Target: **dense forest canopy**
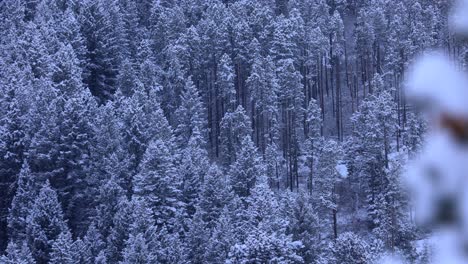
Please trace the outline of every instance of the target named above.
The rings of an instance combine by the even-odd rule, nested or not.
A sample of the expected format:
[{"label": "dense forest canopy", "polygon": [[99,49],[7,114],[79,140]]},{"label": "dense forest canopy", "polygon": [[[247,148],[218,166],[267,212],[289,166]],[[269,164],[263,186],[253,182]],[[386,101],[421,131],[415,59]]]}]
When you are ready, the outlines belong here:
[{"label": "dense forest canopy", "polygon": [[5,0],[0,2],[0,249],[1,263],[358,263],[371,263],[387,252],[402,255],[412,263],[427,263],[428,248],[420,245],[426,234],[414,226],[407,195],[403,192],[399,176],[408,158],[418,151],[426,127],[404,98],[402,90],[405,70],[415,57],[427,48],[442,48],[465,67],[467,61],[467,45],[452,36],[446,26],[450,1],[441,0]]}]

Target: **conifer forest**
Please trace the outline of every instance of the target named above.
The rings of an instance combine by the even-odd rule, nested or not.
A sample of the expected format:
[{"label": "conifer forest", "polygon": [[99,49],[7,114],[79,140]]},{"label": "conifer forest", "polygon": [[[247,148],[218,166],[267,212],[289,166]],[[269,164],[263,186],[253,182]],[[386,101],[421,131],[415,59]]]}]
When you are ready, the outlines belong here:
[{"label": "conifer forest", "polygon": [[2,0],[0,4],[0,263],[11,264],[88,264],[203,263],[226,264],[281,263],[353,264],[376,263],[385,254],[399,255],[409,263],[428,263],[429,248],[423,241],[427,232],[414,224],[412,207],[400,176],[407,161],[419,151],[427,125],[404,96],[405,73],[408,66],[423,50],[434,48],[443,49],[464,68],[468,61],[468,44],[454,38],[448,27],[449,0]]}]

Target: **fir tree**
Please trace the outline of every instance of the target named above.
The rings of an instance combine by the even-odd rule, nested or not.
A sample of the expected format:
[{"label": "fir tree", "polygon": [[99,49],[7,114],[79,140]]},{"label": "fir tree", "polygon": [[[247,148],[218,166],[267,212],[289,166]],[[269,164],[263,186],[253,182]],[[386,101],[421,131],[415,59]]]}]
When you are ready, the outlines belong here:
[{"label": "fir tree", "polygon": [[105,244],[103,240],[103,238],[100,232],[101,231],[96,228],[96,226],[93,222],[89,227],[84,237],[83,238],[82,243],[84,247],[84,251],[81,257],[87,262],[95,262],[101,252],[105,249]]},{"label": "fir tree", "polygon": [[188,252],[189,252],[187,258],[192,263],[203,263],[205,250],[206,250],[206,246],[208,242],[208,238],[209,233],[205,223],[202,218],[203,214],[201,208],[196,208],[196,211],[192,218],[189,226],[189,230],[187,233],[186,241]]},{"label": "fir tree", "polygon": [[179,146],[183,148],[187,146],[188,141],[197,129],[199,136],[203,141],[207,141],[207,123],[206,110],[203,105],[201,97],[192,80],[190,76],[186,81],[184,89],[181,96],[181,104],[176,112],[177,120],[177,128],[175,129],[175,133]]},{"label": "fir tree", "polygon": [[263,58],[257,53],[252,68],[251,74],[247,80],[247,86],[252,94],[251,98],[252,102],[252,114],[255,125],[254,138],[255,141],[263,153],[264,153],[267,144],[277,140],[279,136],[278,133],[278,115],[279,115],[277,94],[279,89],[274,68],[274,64],[270,57],[266,58]]},{"label": "fir tree", "polygon": [[179,201],[180,193],[178,188],[180,183],[179,175],[177,175],[175,164],[175,160],[172,142],[167,142],[157,139],[150,143],[142,161],[140,172],[134,178],[133,187],[134,185],[134,192],[137,197],[141,197],[146,200],[154,212],[154,216],[158,224],[164,224],[169,222],[179,207]]},{"label": "fir tree", "polygon": [[242,106],[238,106],[234,112],[227,112],[221,121],[220,126],[220,152],[222,155],[222,159],[224,163],[228,165],[235,161],[237,152],[238,152],[242,142],[246,136],[251,136],[252,132],[251,126],[251,122],[244,109]]},{"label": "fir tree", "polygon": [[0,260],[2,263],[9,264],[34,264],[36,263],[26,243],[24,243],[20,246],[14,242],[10,242],[7,247],[6,254],[2,256],[0,256]]},{"label": "fir tree", "polygon": [[38,263],[46,263],[51,260],[54,241],[60,237],[60,234],[69,232],[56,192],[51,188],[49,182],[47,181],[40,191],[31,208],[26,220],[27,224],[27,240],[33,256]]},{"label": "fir tree", "polygon": [[229,217],[228,208],[224,207],[221,213],[219,218],[218,218],[212,231],[211,236],[208,242],[206,250],[204,256],[205,261],[211,263],[215,263],[224,262],[228,257],[229,252],[231,247],[235,244],[236,240],[235,232],[233,226],[232,219]]},{"label": "fir tree", "polygon": [[208,155],[203,146],[204,141],[197,128],[195,128],[190,138],[187,146],[182,153],[182,159],[179,166],[178,173],[182,178],[182,193],[183,199],[186,205],[187,213],[191,216],[195,211],[195,206],[201,197],[200,194],[201,190],[209,165]]},{"label": "fir tree", "polygon": [[237,160],[231,165],[229,173],[230,178],[230,182],[232,186],[234,193],[242,197],[247,197],[251,194],[251,190],[255,185],[256,179],[264,174],[264,166],[262,158],[258,155],[257,149],[251,139],[250,136],[246,136],[243,140],[239,151],[236,156],[237,156]]},{"label": "fir tree", "polygon": [[[18,102],[14,90],[10,90],[6,95],[2,104],[6,108],[6,112],[0,120],[0,129],[1,133],[0,140],[0,186],[3,190],[0,196],[0,230],[3,234],[7,234],[7,221],[8,209],[12,201],[21,168],[27,146],[27,137],[25,129],[25,123],[23,120],[23,116]],[[0,237],[0,249],[3,249],[7,242],[7,236]]]},{"label": "fir tree", "polygon": [[199,206],[203,215],[203,220],[207,223],[207,227],[210,228],[214,227],[218,218],[221,216],[222,211],[232,198],[232,192],[228,180],[227,175],[224,174],[218,166],[213,164],[208,170],[206,175],[201,189]]},{"label": "fir tree", "polygon": [[153,263],[156,261],[155,257],[148,248],[145,239],[141,233],[137,235],[130,235],[130,236],[126,243],[127,244],[123,252],[123,260],[118,263],[126,264],[137,263],[135,264]]},{"label": "fir tree", "polygon": [[221,92],[222,104],[222,109],[223,115],[227,111],[234,111],[236,107],[237,103],[237,99],[236,92],[234,84],[235,82],[235,78],[234,71],[231,58],[227,54],[223,54],[220,60],[219,65],[219,78],[217,84]]},{"label": "fir tree", "polygon": [[110,99],[115,91],[115,83],[121,58],[122,48],[118,44],[123,40],[122,25],[122,16],[116,1],[108,4],[104,1],[87,1],[81,4],[82,8],[78,20],[80,21],[81,29],[87,50],[86,58],[87,62],[84,70],[85,82],[93,95],[97,97],[100,101],[105,101]]},{"label": "fir tree", "polygon": [[334,243],[332,248],[334,263],[368,263],[370,259],[370,248],[368,244],[361,238],[353,233],[347,232],[349,233],[344,233],[338,237],[338,238]]},{"label": "fir tree", "polygon": [[52,251],[50,254],[50,261],[49,263],[57,264],[61,263],[65,264],[69,264],[76,263],[75,257],[73,253],[73,241],[70,233],[68,232],[62,232],[54,242],[52,246]]},{"label": "fir tree", "polygon": [[34,199],[39,192],[39,188],[34,178],[34,175],[32,175],[27,161],[25,161],[19,174],[18,177],[16,193],[14,197],[9,210],[8,219],[8,232],[10,241],[14,243],[19,243],[25,240],[27,232],[27,218],[30,213],[30,209],[34,203]]}]

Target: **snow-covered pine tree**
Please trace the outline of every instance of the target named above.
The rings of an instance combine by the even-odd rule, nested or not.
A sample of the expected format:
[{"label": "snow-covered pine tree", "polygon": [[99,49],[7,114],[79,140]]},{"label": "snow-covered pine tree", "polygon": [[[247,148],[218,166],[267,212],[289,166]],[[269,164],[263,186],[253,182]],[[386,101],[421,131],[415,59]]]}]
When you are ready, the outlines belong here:
[{"label": "snow-covered pine tree", "polygon": [[322,227],[331,231],[327,233],[336,239],[338,235],[338,221],[337,223],[338,203],[339,193],[337,188],[338,184],[341,180],[341,175],[337,168],[342,158],[342,152],[340,144],[331,138],[322,143],[319,152],[319,158],[317,162],[317,168],[316,172],[317,176],[314,180],[314,190],[312,193],[316,205],[318,206],[319,216],[325,219],[322,223]]},{"label": "snow-covered pine tree", "polygon": [[[119,209],[119,203],[126,199],[124,191],[118,184],[114,177],[109,180],[100,187],[100,188],[96,198],[96,203],[97,205],[94,211],[93,223],[89,227],[87,233],[94,228],[92,235],[97,230],[101,235],[104,241],[109,235],[113,226],[113,220],[115,215]],[[95,239],[95,235],[93,235],[93,239]]]},{"label": "snow-covered pine tree", "polygon": [[281,59],[277,64],[277,74],[279,82],[279,95],[281,118],[281,145],[287,165],[287,169],[288,179],[287,177],[288,186],[291,191],[299,188],[298,174],[299,160],[299,141],[300,141],[303,129],[304,96],[301,81],[301,75],[295,68],[293,59]]},{"label": "snow-covered pine tree", "polygon": [[259,54],[255,54],[254,62],[253,62],[251,74],[247,80],[247,88],[251,91],[252,119],[254,123],[254,140],[261,151],[264,154],[267,144],[278,140],[278,127],[279,111],[277,103],[278,101],[277,94],[279,89],[275,71],[274,63],[270,57],[264,58]]},{"label": "snow-covered pine tree", "polygon": [[187,260],[193,263],[204,263],[204,256],[209,239],[209,230],[206,223],[203,219],[204,213],[201,208],[197,207],[189,225],[189,230],[186,235],[185,242],[187,246],[188,253]]},{"label": "snow-covered pine tree", "polygon": [[125,197],[119,201],[117,210],[112,220],[112,226],[109,234],[106,240],[106,245],[105,256],[107,261],[113,263],[117,263],[123,259],[122,251],[125,247],[125,242],[129,236],[129,229],[132,222],[133,224],[132,213],[133,210],[132,205],[128,199]]},{"label": "snow-covered pine tree", "polygon": [[181,105],[176,109],[177,126],[174,132],[177,139],[177,142],[180,148],[185,148],[189,141],[197,129],[199,135],[197,135],[202,141],[202,148],[205,141],[206,143],[208,138],[207,127],[207,113],[202,101],[202,99],[197,89],[193,83],[192,78],[188,77],[181,95]]},{"label": "snow-covered pine tree", "polygon": [[227,54],[223,54],[221,58],[218,66],[219,70],[217,84],[220,90],[221,100],[221,109],[223,115],[228,111],[234,111],[237,105],[237,97],[235,87],[235,75],[233,65],[231,58]]},{"label": "snow-covered pine tree", "polygon": [[240,148],[241,144],[245,137],[249,136],[250,137],[252,133],[251,121],[243,107],[239,105],[234,112],[227,111],[220,123],[220,134],[219,138],[220,144],[220,149],[221,159],[224,164],[229,165],[236,160],[236,155]]},{"label": "snow-covered pine tree", "polygon": [[12,243],[21,244],[27,237],[27,218],[30,213],[30,210],[38,193],[40,188],[32,175],[27,161],[25,161],[18,176],[16,193],[12,201],[7,220],[8,222],[8,238]]},{"label": "snow-covered pine tree", "polygon": [[66,220],[64,219],[64,215],[56,193],[51,187],[48,181],[45,182],[39,193],[30,209],[29,213],[26,220],[27,224],[27,240],[33,256],[37,263],[47,263],[51,260],[54,241],[60,237],[60,234],[70,232],[68,229]]},{"label": "snow-covered pine tree", "polygon": [[186,147],[182,152],[181,159],[178,169],[178,174],[180,175],[182,182],[182,198],[185,204],[187,213],[191,216],[195,211],[195,206],[199,203],[202,186],[205,179],[205,176],[210,166],[207,152],[204,148],[204,140],[197,127],[195,127]]},{"label": "snow-covered pine tree", "polygon": [[266,173],[270,187],[271,188],[278,191],[284,187],[284,181],[285,183],[284,174],[284,160],[281,154],[280,148],[274,143],[270,143],[266,148],[264,158],[266,169]]},{"label": "snow-covered pine tree", "polygon": [[332,255],[331,257],[332,263],[341,263],[345,264],[358,263],[363,264],[368,263],[372,260],[371,257],[370,245],[357,235],[351,232],[347,232],[340,235],[336,241],[331,245],[331,249]]},{"label": "snow-covered pine tree", "polygon": [[127,240],[125,249],[123,251],[123,260],[118,263],[123,264],[134,264],[132,263],[139,264],[152,263],[156,263],[156,258],[152,252],[148,247],[147,243],[142,233],[138,233],[137,235],[130,235],[129,239]]},{"label": "snow-covered pine tree", "polygon": [[318,156],[317,157],[318,150],[320,147],[319,145],[321,141],[320,136],[322,132],[322,123],[323,125],[321,110],[316,100],[312,98],[309,102],[308,107],[306,111],[306,140],[302,150],[307,161],[307,166],[309,170],[309,174],[307,180],[307,188],[312,195],[313,189],[313,184],[315,173],[315,167]]},{"label": "snow-covered pine tree", "polygon": [[321,232],[317,211],[313,204],[312,198],[310,195],[303,191],[292,197],[292,204],[282,213],[287,213],[290,223],[287,229],[287,233],[292,235],[292,239],[295,241],[301,241],[303,245],[299,250],[298,254],[302,257],[305,263],[312,263],[317,260],[320,253],[321,247],[323,244],[318,242],[320,238]]},{"label": "snow-covered pine tree", "polygon": [[[1,133],[0,138],[0,188],[3,190],[0,195],[0,233],[7,234],[7,218],[9,209],[16,189],[20,171],[22,167],[23,160],[25,157],[24,153],[28,145],[24,118],[15,94],[13,89],[6,92],[0,105],[4,106],[6,111],[0,120],[0,129]],[[8,236],[5,235],[0,238],[0,249],[4,249],[7,244],[7,240]]]},{"label": "snow-covered pine tree", "polygon": [[86,1],[80,4],[80,10],[78,18],[81,26],[81,30],[87,50],[86,59],[86,64],[84,71],[85,82],[93,95],[97,97],[99,101],[104,102],[110,99],[116,90],[115,83],[122,57],[123,51],[123,47],[119,46],[123,39],[123,27],[122,16],[117,1],[109,3],[101,1]]},{"label": "snow-covered pine tree", "polygon": [[265,167],[263,163],[263,160],[259,154],[258,151],[250,137],[251,136],[246,136],[242,141],[239,151],[237,153],[237,160],[230,166],[229,175],[230,182],[233,190],[235,194],[239,196],[244,198],[248,197],[251,193],[251,189],[255,187],[255,184],[258,178],[265,175]]},{"label": "snow-covered pine tree", "polygon": [[71,236],[70,232],[62,232],[55,240],[52,245],[52,250],[50,254],[50,259],[49,263],[54,264],[69,264],[76,263],[77,260],[75,258],[76,254],[74,254],[73,249],[73,244],[74,242]]},{"label": "snow-covered pine tree", "polygon": [[398,127],[396,112],[396,106],[389,91],[385,90],[383,80],[380,75],[376,75],[373,80],[374,93],[368,96],[361,104],[358,112],[353,115],[352,120],[354,127],[354,141],[353,152],[357,154],[351,158],[353,167],[360,168],[360,174],[362,175],[358,180],[364,180],[363,184],[367,184],[367,208],[369,213],[370,221],[372,221],[378,194],[382,193],[382,189],[385,185],[383,181],[386,171],[389,167],[389,156],[392,150],[391,140],[395,134]]},{"label": "snow-covered pine tree", "polygon": [[82,240],[83,250],[80,257],[86,262],[89,262],[94,263],[98,257],[100,253],[101,252],[105,249],[105,245],[103,237],[101,234],[100,230],[98,230],[96,226],[93,222],[89,227],[85,235]]},{"label": "snow-covered pine tree", "polygon": [[10,242],[7,247],[6,254],[2,256],[0,256],[0,261],[5,264],[34,264],[36,263],[32,255],[30,250],[25,242],[23,242],[20,247],[20,245],[13,242]]},{"label": "snow-covered pine tree", "polygon": [[232,192],[231,187],[229,183],[227,175],[223,173],[221,169],[216,165],[211,165],[206,174],[203,182],[200,194],[200,199],[199,206],[201,210],[203,219],[206,223],[208,228],[212,228],[216,225],[217,221],[221,214],[224,207],[229,203],[232,198]]},{"label": "snow-covered pine tree", "polygon": [[171,223],[176,211],[181,208],[180,193],[180,186],[181,180],[176,168],[176,158],[174,155],[174,145],[173,141],[164,141],[159,138],[149,143],[149,144],[142,161],[140,172],[134,176],[133,186],[134,196],[144,198],[152,209],[157,224],[160,225]]}]

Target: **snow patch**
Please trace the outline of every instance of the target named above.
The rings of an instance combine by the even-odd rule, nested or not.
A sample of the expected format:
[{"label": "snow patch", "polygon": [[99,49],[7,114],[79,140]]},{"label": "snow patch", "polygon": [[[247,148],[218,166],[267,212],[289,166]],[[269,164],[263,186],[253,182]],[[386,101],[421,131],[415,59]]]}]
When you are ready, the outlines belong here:
[{"label": "snow patch", "polygon": [[340,176],[340,177],[344,179],[348,177],[348,169],[346,165],[344,164],[337,164],[335,168],[338,173]]}]

